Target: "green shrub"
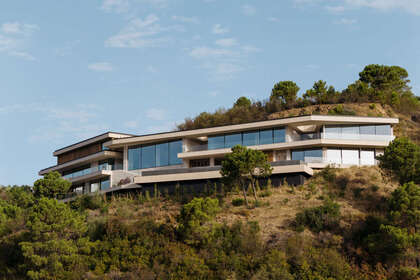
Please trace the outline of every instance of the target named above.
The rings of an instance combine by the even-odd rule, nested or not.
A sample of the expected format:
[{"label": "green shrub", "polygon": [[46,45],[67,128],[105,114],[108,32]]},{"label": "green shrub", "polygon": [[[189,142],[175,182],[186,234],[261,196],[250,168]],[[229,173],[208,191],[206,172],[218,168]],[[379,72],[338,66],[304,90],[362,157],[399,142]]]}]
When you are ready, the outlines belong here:
[{"label": "green shrub", "polygon": [[243,198],[237,198],[232,200],[232,205],[235,206],[240,206],[245,204],[245,202]]},{"label": "green shrub", "polygon": [[263,191],[258,194],[260,198],[261,197],[268,197],[272,195],[272,192],[268,190],[265,190]]},{"label": "green shrub", "polygon": [[337,227],[339,223],[340,215],[340,206],[336,203],[330,201],[326,201],[322,206],[304,209],[304,210],[296,215],[295,223],[297,230],[302,230],[303,227],[309,227],[312,231],[317,232],[327,230],[331,230]]}]

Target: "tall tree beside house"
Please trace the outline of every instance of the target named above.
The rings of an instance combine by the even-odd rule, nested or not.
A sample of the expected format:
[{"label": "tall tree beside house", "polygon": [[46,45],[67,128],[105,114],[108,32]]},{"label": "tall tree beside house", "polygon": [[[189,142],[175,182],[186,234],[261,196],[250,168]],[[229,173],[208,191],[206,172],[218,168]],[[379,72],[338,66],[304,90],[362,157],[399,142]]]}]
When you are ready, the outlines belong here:
[{"label": "tall tree beside house", "polygon": [[297,85],[297,84],[292,81],[281,81],[277,83],[276,83],[273,88],[270,97],[270,101],[272,102],[279,101],[281,104],[283,108],[290,109],[288,108],[293,108],[296,103],[297,95],[300,89]]},{"label": "tall tree beside house", "polygon": [[35,181],[33,190],[36,197],[41,197],[56,198],[60,195],[67,193],[72,184],[67,180],[63,179],[60,174],[56,171],[44,175],[44,178]]},{"label": "tall tree beside house", "polygon": [[232,148],[232,153],[225,156],[225,159],[222,163],[221,175],[229,184],[239,184],[242,189],[246,205],[249,206],[247,195],[247,181],[250,182],[256,203],[258,200],[255,185],[257,177],[265,177],[271,175],[272,168],[268,161],[267,155],[261,151],[250,149],[240,145],[238,145]]}]

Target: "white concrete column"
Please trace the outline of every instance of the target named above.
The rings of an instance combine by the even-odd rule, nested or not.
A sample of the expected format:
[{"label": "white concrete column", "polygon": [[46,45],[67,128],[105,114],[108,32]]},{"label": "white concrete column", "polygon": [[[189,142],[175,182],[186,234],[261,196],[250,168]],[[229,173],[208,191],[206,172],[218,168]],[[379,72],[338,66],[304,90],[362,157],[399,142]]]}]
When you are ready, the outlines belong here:
[{"label": "white concrete column", "polygon": [[128,146],[124,146],[123,153],[123,169],[124,171],[128,171]]},{"label": "white concrete column", "polygon": [[210,158],[210,166],[215,166],[215,158]]}]

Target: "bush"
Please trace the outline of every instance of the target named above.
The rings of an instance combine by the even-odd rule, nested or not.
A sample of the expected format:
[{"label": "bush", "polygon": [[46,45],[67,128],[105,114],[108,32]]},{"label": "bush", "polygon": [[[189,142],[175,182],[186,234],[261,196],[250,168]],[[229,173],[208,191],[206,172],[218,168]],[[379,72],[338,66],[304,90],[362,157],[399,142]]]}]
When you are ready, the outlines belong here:
[{"label": "bush", "polygon": [[237,198],[232,200],[232,205],[235,206],[240,206],[245,204],[245,203],[244,199],[240,198]]},{"label": "bush", "polygon": [[330,201],[326,201],[322,206],[305,209],[301,212],[296,215],[295,224],[297,230],[302,230],[305,226],[309,227],[312,231],[317,232],[327,230],[331,230],[337,227],[339,223],[340,215],[340,206],[336,203]]}]

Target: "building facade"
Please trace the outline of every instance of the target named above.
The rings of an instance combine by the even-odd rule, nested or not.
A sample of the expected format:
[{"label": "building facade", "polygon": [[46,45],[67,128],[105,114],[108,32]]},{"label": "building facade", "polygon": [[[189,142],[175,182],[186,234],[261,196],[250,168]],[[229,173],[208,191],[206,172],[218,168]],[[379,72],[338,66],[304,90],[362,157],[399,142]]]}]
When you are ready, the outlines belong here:
[{"label": "building facade", "polygon": [[394,139],[393,126],[399,122],[397,118],[310,115],[249,123],[183,131],[178,131],[138,136],[127,134],[109,132],[80,142],[55,151],[53,155],[57,157],[57,165],[41,170],[38,175],[43,175],[56,170],[72,183],[71,193],[111,192],[135,188],[140,189],[154,185],[170,187],[178,183],[196,185],[209,180],[213,181],[220,179],[220,168],[224,155],[231,152],[232,147],[239,144],[266,153],[273,167],[272,178],[279,181],[285,180],[291,184],[302,184],[305,178],[312,176],[315,170],[324,168],[329,165],[340,167],[376,165],[376,156],[383,153],[384,149]]}]

